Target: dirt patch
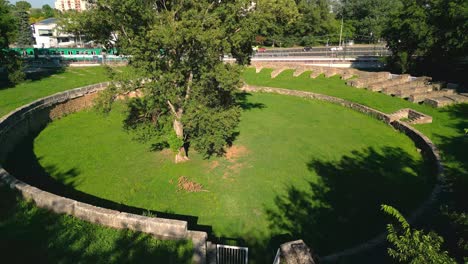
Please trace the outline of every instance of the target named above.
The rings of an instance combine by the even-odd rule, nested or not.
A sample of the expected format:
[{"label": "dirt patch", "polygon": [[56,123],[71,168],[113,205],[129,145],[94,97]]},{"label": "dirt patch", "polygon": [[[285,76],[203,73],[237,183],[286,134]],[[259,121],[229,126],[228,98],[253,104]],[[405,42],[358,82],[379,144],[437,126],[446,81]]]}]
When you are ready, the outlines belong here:
[{"label": "dirt patch", "polygon": [[211,162],[210,162],[208,166],[210,172],[211,171],[215,169],[220,166],[220,162],[216,160]]},{"label": "dirt patch", "polygon": [[177,187],[178,187],[178,191],[192,192],[196,192],[207,191],[205,190],[204,190],[202,185],[198,183],[191,181],[186,177],[184,176],[182,176],[178,178],[178,182]]},{"label": "dirt patch", "polygon": [[227,149],[226,152],[226,159],[231,162],[234,162],[240,158],[248,153],[248,149],[244,146],[240,145],[233,145],[233,146]]}]

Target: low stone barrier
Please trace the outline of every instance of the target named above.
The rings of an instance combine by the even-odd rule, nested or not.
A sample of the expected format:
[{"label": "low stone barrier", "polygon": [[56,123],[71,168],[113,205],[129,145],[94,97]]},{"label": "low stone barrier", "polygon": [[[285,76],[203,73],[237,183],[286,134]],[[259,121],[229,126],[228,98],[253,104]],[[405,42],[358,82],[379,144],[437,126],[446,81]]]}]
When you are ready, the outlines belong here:
[{"label": "low stone barrier", "polygon": [[[422,156],[427,160],[434,164],[437,172],[438,182],[434,187],[429,197],[416,209],[412,213],[408,218],[408,222],[412,223],[432,206],[442,189],[444,183],[443,166],[440,160],[440,156],[438,150],[431,140],[410,125],[403,121],[395,120],[395,115],[387,114],[363,105],[345,100],[340,98],[309,92],[269,87],[262,87],[246,85],[242,89],[247,92],[263,92],[272,93],[295,96],[306,98],[312,98],[344,106],[371,116],[388,124],[394,128],[402,132],[410,138],[421,151]],[[373,238],[365,242],[351,248],[320,258],[321,262],[328,263],[335,263],[344,257],[353,255],[367,251],[385,243],[386,239],[386,233],[382,232]],[[409,114],[410,111],[412,115],[418,114],[425,115],[410,109],[401,109]]]},{"label": "low stone barrier", "polygon": [[194,245],[194,254],[192,259],[194,263],[206,263],[206,245],[207,233],[188,230],[188,223],[184,221],[154,217],[148,217],[95,206],[47,192],[30,185],[17,179],[1,167],[10,152],[27,136],[40,131],[50,122],[63,116],[92,106],[95,98],[99,92],[107,88],[108,83],[101,83],[58,93],[35,101],[17,109],[0,119],[0,182],[19,192],[25,199],[32,200],[38,207],[43,208],[62,214],[67,214],[89,222],[119,229],[129,229],[150,234],[160,239],[166,239],[177,240],[181,239],[192,240]]}]

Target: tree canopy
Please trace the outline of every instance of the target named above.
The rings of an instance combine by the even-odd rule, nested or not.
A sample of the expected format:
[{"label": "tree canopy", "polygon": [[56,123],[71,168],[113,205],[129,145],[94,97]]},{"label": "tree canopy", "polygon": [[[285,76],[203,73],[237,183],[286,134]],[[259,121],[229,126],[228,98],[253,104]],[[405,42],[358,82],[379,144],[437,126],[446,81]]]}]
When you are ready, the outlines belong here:
[{"label": "tree canopy", "polygon": [[412,70],[418,69],[420,74],[427,74],[449,78],[454,78],[463,79],[464,72],[467,68],[465,63],[464,68],[457,72],[457,66],[463,66],[463,61],[468,53],[468,12],[468,2],[461,0],[431,0],[427,1],[419,0],[409,0],[403,2],[403,7],[397,12],[393,13],[389,22],[388,26],[384,31],[384,35],[388,45],[393,54],[393,62],[400,71],[405,72]]},{"label": "tree canopy", "polygon": [[105,110],[118,95],[137,90],[144,96],[129,100],[129,115],[125,126],[143,132],[145,138],[151,138],[156,149],[169,145],[178,151],[176,161],[185,161],[188,147],[192,147],[205,155],[222,154],[225,146],[232,140],[240,115],[240,109],[236,102],[236,94],[240,85],[240,68],[235,64],[224,63],[222,59],[225,54],[231,54],[239,65],[247,63],[252,50],[253,37],[256,30],[254,7],[249,0],[231,1],[175,1],[169,2],[162,0],[140,1],[99,0],[91,11],[79,16],[87,16],[100,27],[85,28],[85,34],[97,40],[114,40],[109,42],[119,48],[123,54],[130,55],[130,66],[133,70],[129,77],[114,73],[117,84],[106,91],[101,97],[100,104]]}]

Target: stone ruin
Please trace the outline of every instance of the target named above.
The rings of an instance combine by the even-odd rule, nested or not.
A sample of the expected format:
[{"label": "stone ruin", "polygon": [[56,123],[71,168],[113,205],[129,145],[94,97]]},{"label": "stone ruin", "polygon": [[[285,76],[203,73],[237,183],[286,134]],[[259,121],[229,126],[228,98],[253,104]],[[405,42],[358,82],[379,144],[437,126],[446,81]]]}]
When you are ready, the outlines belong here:
[{"label": "stone ruin", "polygon": [[307,71],[311,71],[309,78],[315,78],[322,75],[328,78],[336,75],[340,76],[342,80],[347,80],[346,84],[353,87],[366,89],[371,91],[384,93],[389,95],[406,99],[411,102],[416,103],[424,103],[434,107],[443,107],[449,105],[468,102],[468,93],[457,93],[455,88],[458,88],[453,84],[447,84],[432,82],[432,78],[424,76],[420,77],[414,77],[407,74],[397,75],[386,72],[368,72],[350,68],[336,68],[294,63],[262,62],[252,62],[252,66],[256,68],[257,74],[264,68],[272,68],[271,78],[275,78],[286,69],[294,69],[293,77],[297,77]]}]

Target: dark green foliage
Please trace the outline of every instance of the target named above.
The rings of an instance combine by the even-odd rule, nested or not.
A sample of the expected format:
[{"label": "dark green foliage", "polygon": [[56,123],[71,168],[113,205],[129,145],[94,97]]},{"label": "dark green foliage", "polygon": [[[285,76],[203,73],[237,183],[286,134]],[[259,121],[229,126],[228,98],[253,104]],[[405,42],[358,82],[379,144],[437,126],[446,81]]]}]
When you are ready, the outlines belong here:
[{"label": "dark green foliage", "polygon": [[31,10],[31,4],[27,1],[17,1],[15,5],[17,10],[20,11],[29,11],[30,8]]},{"label": "dark green foliage", "polygon": [[395,259],[401,262],[414,264],[425,263],[439,263],[441,264],[456,263],[448,254],[448,252],[442,250],[443,238],[438,235],[434,232],[430,232],[426,234],[422,230],[411,229],[410,225],[397,209],[387,205],[382,205],[382,210],[387,214],[393,217],[400,224],[396,227],[392,224],[387,224],[387,229],[388,233],[387,238],[389,242],[393,244],[394,248],[388,248],[388,254]]},{"label": "dark green foliage", "polygon": [[20,82],[24,80],[25,76],[22,70],[22,62],[15,52],[8,51],[9,46],[16,36],[17,32],[17,24],[12,12],[12,7],[8,1],[0,0],[0,71],[4,71],[8,77],[8,82],[11,84],[15,84]]},{"label": "dark green foliage", "polygon": [[20,47],[28,47],[32,46],[33,42],[33,38],[32,31],[31,27],[29,23],[29,15],[26,11],[20,10],[19,9],[16,13],[18,24],[18,33],[16,41],[16,44]]},{"label": "dark green foliage", "polygon": [[47,5],[43,5],[41,9],[44,16],[46,18],[54,17],[55,13],[53,8],[51,7],[49,6],[51,5],[45,4]]},{"label": "dark green foliage", "polygon": [[403,1],[403,8],[392,14],[388,27],[384,31],[384,36],[387,41],[388,47],[393,51],[393,64],[396,65],[396,70],[403,72],[413,72],[417,74],[424,74],[433,76],[437,78],[466,82],[466,78],[465,73],[468,66],[464,60],[468,51],[468,9],[468,2],[463,0],[432,0],[428,1],[416,0]]},{"label": "dark green foliage", "polygon": [[12,12],[12,7],[8,1],[4,0],[0,0],[0,52],[3,52],[3,49],[5,49],[13,42],[16,32],[16,26],[15,18]]},{"label": "dark green foliage", "polygon": [[359,41],[370,42],[374,42],[382,37],[382,32],[389,22],[390,15],[400,9],[402,4],[402,0],[347,0],[343,5],[343,10],[340,10],[340,15],[344,17],[344,22],[353,28],[354,34],[347,36]]},{"label": "dark green foliage", "polygon": [[[173,135],[161,132],[173,124],[176,133],[186,149],[189,144],[208,155],[223,152],[223,148],[232,136],[240,115],[235,99],[235,94],[240,85],[240,68],[234,65],[223,63],[221,59],[224,55],[231,53],[240,64],[249,62],[255,28],[253,11],[249,11],[250,1],[221,2],[199,1],[168,2],[164,1],[127,1],[103,0],[97,2],[97,8],[81,16],[88,16],[97,21],[103,21],[98,25],[108,25],[108,31],[97,31],[92,28],[90,33],[84,32],[88,36],[94,37],[99,41],[108,37],[111,31],[117,32],[119,37],[116,45],[124,54],[131,55],[130,66],[135,74],[114,79],[118,84],[112,89],[113,95],[106,95],[109,103],[116,95],[138,90],[143,94],[143,98],[129,101],[129,117],[126,122],[127,128],[140,128],[137,123],[151,124],[158,132],[160,139],[162,134],[174,144],[178,141],[170,140]],[[207,124],[216,124],[204,131],[200,128]],[[159,146],[165,145],[159,139],[155,144]],[[76,20],[78,25],[82,25],[84,21]]]}]

